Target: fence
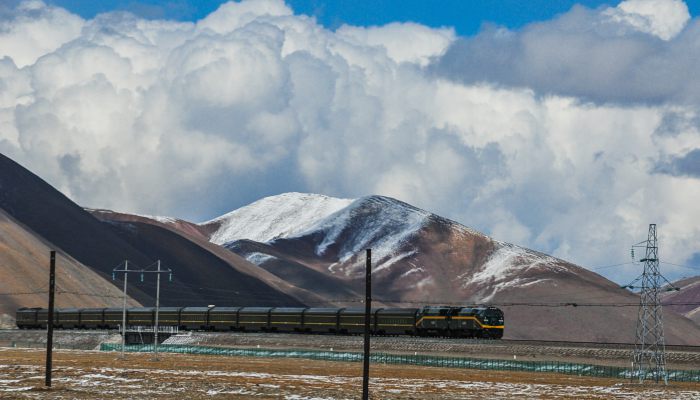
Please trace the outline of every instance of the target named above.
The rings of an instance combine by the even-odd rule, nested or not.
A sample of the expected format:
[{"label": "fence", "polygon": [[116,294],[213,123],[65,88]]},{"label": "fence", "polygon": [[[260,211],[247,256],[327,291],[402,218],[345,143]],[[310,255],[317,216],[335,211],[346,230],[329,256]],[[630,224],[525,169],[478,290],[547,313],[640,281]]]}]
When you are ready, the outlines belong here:
[{"label": "fence", "polygon": [[[369,360],[374,363],[442,367],[488,370],[528,372],[548,372],[584,376],[631,379],[634,373],[627,368],[586,364],[567,363],[554,361],[528,361],[481,359],[426,355],[410,355],[379,353],[373,353]],[[161,345],[157,348],[163,353],[174,353],[255,357],[292,358],[299,358],[328,361],[359,362],[363,361],[363,354],[354,352],[342,352],[303,350],[247,349],[184,345]],[[667,370],[669,381],[686,382],[700,382],[700,370]],[[153,345],[128,345],[125,350],[129,352],[153,352]],[[121,351],[121,344],[103,344],[99,347],[103,351]]]}]

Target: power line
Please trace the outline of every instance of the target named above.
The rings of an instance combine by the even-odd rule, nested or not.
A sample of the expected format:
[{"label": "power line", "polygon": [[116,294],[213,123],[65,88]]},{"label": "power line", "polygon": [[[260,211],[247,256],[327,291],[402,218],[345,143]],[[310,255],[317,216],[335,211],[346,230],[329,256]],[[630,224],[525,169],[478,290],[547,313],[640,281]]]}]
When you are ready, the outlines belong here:
[{"label": "power line", "polygon": [[667,262],[659,261],[659,263],[684,268],[692,270],[696,270],[700,271],[700,267],[689,266],[685,265],[678,264]]},{"label": "power line", "polygon": [[591,270],[597,270],[604,269],[621,266],[626,265],[634,264],[634,262],[623,262],[625,263],[621,263],[610,265],[609,265],[594,267],[588,268]]}]

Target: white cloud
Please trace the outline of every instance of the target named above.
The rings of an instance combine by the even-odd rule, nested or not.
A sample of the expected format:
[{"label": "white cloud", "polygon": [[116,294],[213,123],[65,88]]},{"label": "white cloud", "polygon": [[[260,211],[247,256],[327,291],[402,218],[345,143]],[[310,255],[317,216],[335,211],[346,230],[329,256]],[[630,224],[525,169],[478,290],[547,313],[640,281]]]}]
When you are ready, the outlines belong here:
[{"label": "white cloud", "polygon": [[[694,77],[700,68],[697,45],[700,40],[700,19],[688,20],[687,8],[684,3],[674,0],[637,0],[622,3],[619,8],[605,8],[593,10],[577,5],[568,12],[548,21],[531,24],[518,31],[510,31],[504,28],[487,27],[474,37],[458,39],[435,68],[436,72],[467,84],[489,82],[501,85],[530,88],[540,93],[555,94],[574,97],[597,102],[637,102],[654,103],[675,102],[700,103],[700,85]],[[627,17],[643,18],[649,25],[631,25]]]},{"label": "white cloud", "polygon": [[365,28],[344,25],[335,32],[341,38],[368,46],[376,46],[385,49],[389,57],[396,62],[404,62],[413,63],[423,66],[428,65],[433,58],[443,55],[456,36],[453,28],[433,29],[414,23],[392,23],[384,26]]},{"label": "white cloud", "polygon": [[[88,21],[42,3],[22,3],[0,31],[0,50],[0,151],[22,163],[81,204],[146,214],[170,215],[197,220],[208,219],[266,195],[295,190],[350,198],[373,193],[393,196],[508,240],[588,265],[617,263],[628,255],[628,245],[645,237],[647,223],[657,222],[667,260],[681,262],[699,251],[700,230],[697,226],[700,183],[693,170],[694,150],[700,148],[699,86],[686,78],[697,61],[691,50],[700,36],[700,24],[693,19],[677,32],[681,18],[667,16],[649,26],[676,34],[665,41],[624,27],[629,21],[611,21],[611,9],[593,10],[577,7],[556,19],[529,26],[517,32],[491,28],[472,39],[456,38],[451,30],[404,23],[368,28],[346,26],[333,33],[306,16],[297,16],[281,1],[227,3],[199,22],[148,21],[125,13],[104,14]],[[634,4],[624,12],[644,15],[644,8]],[[19,32],[34,32],[28,41],[17,36]],[[39,34],[53,30],[50,39]]]},{"label": "white cloud", "polygon": [[282,2],[277,0],[259,0],[257,1],[227,2],[221,5],[216,11],[197,23],[198,28],[204,30],[210,30],[219,34],[224,34],[232,32],[243,27],[251,22],[269,17],[276,17],[293,15],[291,9]]},{"label": "white cloud", "polygon": [[669,40],[675,36],[683,29],[690,18],[688,7],[682,0],[627,0],[622,2],[615,8],[610,8],[604,11],[603,14],[609,16],[613,21],[627,25],[639,31],[654,35],[664,40]]},{"label": "white cloud", "polygon": [[16,7],[14,19],[9,21],[0,21],[0,58],[7,56],[13,59],[17,66],[22,67],[34,63],[38,57],[55,50],[60,46],[78,37],[85,22],[79,17],[57,7],[49,7],[41,1],[36,0],[22,2]]}]

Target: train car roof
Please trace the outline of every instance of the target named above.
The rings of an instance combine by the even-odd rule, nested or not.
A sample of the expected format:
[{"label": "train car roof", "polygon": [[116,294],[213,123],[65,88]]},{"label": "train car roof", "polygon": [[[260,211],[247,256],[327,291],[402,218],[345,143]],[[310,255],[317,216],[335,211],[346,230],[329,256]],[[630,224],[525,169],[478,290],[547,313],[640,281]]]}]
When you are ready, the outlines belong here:
[{"label": "train car roof", "polygon": [[[346,314],[360,314],[364,315],[365,313],[365,308],[363,307],[355,307],[353,308],[348,308],[342,309],[340,313],[341,315]],[[371,308],[371,309],[370,313],[373,314],[382,308]]]},{"label": "train car roof", "polygon": [[242,307],[222,307],[216,306],[218,307],[211,308],[210,311],[211,313],[224,312],[235,312],[239,311]]},{"label": "train car roof", "polygon": [[[123,312],[123,308],[119,308],[114,307],[110,308],[105,308],[104,310],[105,314],[107,312],[117,312],[121,313]],[[127,307],[127,311],[129,310]]]},{"label": "train car roof", "polygon": [[210,308],[208,307],[184,307],[182,310],[182,312],[204,312],[209,311]]},{"label": "train car roof", "polygon": [[63,308],[59,309],[56,309],[60,312],[78,312],[81,310],[78,308]]},{"label": "train car roof", "polygon": [[342,310],[344,309],[342,308],[308,308],[305,312],[305,314],[336,314]]},{"label": "train car roof", "polygon": [[108,308],[81,308],[80,311],[83,312],[102,312]]},{"label": "train car roof", "polygon": [[382,308],[377,311],[378,314],[401,314],[412,315],[418,312],[420,310],[417,308]]},{"label": "train car roof", "polygon": [[244,307],[240,309],[240,313],[247,313],[264,312],[268,312],[273,309],[271,308],[273,307]]},{"label": "train car roof", "polygon": [[178,312],[184,307],[160,307],[159,310],[159,312]]},{"label": "train car roof", "polygon": [[133,308],[128,308],[127,311],[130,312],[151,312],[155,311],[155,307],[135,307]]},{"label": "train car roof", "polygon": [[276,307],[271,310],[272,313],[280,313],[284,314],[291,313],[300,313],[306,310],[308,308],[302,307]]}]

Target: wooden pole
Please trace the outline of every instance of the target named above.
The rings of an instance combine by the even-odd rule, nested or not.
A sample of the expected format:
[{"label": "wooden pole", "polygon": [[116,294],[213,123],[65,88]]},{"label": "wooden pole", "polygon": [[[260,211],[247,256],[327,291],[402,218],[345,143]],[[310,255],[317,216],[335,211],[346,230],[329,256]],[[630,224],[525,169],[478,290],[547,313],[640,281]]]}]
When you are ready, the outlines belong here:
[{"label": "wooden pole", "polygon": [[371,249],[366,249],[366,288],[365,311],[364,342],[363,378],[363,393],[362,400],[369,400],[369,393],[368,389],[369,381],[370,344],[370,332],[371,310]]},{"label": "wooden pole", "polygon": [[50,267],[49,290],[49,295],[47,323],[47,337],[45,377],[45,384],[47,387],[51,387],[52,370],[52,359],[53,337],[54,306],[55,284],[55,251],[50,251]]}]

